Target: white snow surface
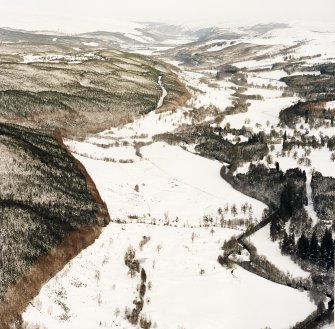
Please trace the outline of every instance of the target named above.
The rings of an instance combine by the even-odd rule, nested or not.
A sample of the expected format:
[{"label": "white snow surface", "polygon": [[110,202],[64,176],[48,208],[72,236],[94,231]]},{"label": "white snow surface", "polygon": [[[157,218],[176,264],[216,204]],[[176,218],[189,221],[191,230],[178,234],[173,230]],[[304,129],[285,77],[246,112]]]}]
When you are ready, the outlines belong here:
[{"label": "white snow surface", "polygon": [[264,72],[263,75],[257,74],[249,74],[247,78],[249,84],[255,85],[258,86],[267,86],[280,88],[284,88],[286,85],[285,83],[274,78],[270,78],[267,76],[264,77]]},{"label": "white snow surface", "polygon": [[[250,105],[247,112],[230,115],[225,117],[221,124],[222,127],[229,122],[232,128],[241,128],[243,125],[251,128],[255,131],[265,131],[269,132],[272,125],[276,126],[279,122],[279,115],[280,111],[292,105],[298,101],[298,97],[278,97],[278,92],[270,90],[265,90],[265,92],[259,90],[254,94],[259,94],[264,97],[264,100],[249,100]],[[260,125],[257,128],[256,124]],[[255,89],[251,89],[255,91]],[[268,122],[270,125],[268,126]]]},{"label": "white snow surface", "polygon": [[95,42],[83,42],[82,44],[86,46],[94,47],[98,47],[99,45],[99,43]]},{"label": "white snow surface", "polygon": [[[213,79],[206,79],[205,75],[201,73],[188,71],[184,71],[181,78],[186,85],[196,89],[191,90],[194,96],[189,104],[194,108],[199,108],[203,107],[214,106],[218,108],[219,110],[224,111],[227,107],[232,105],[231,95],[232,96],[234,92],[231,88],[235,85],[230,82],[224,80],[220,81]],[[208,82],[203,82],[205,78]]]},{"label": "white snow surface", "polygon": [[331,102],[327,102],[325,108],[328,109],[334,109],[335,107],[335,101],[329,101]]},{"label": "white snow surface", "polygon": [[310,273],[305,271],[300,268],[300,266],[294,263],[289,256],[282,255],[280,250],[279,241],[272,242],[270,238],[270,224],[261,229],[251,236],[251,241],[256,247],[259,253],[267,257],[267,259],[271,261],[277,268],[279,268],[286,273],[290,273],[294,277],[301,277],[305,278],[309,277]]},{"label": "white snow surface", "polygon": [[[148,114],[137,119],[132,123],[127,124],[124,126],[108,130],[101,133],[96,136],[102,139],[106,138],[125,139],[131,141],[135,138],[141,138],[142,141],[150,141],[152,136],[158,134],[166,132],[170,132],[174,131],[177,127],[183,123],[187,124],[191,124],[191,119],[184,115],[190,110],[186,108],[179,108],[172,113],[171,111],[161,113],[157,113],[153,111]],[[145,136],[147,138],[142,138]]]},{"label": "white snow surface", "polygon": [[291,74],[290,75],[290,76],[303,75],[312,75],[316,76],[321,74],[320,71],[297,71]]},{"label": "white snow surface", "polygon": [[[112,218],[126,220],[130,217],[136,216],[149,222],[153,221],[163,223],[167,221],[174,225],[181,226],[199,226],[204,216],[209,215],[213,217],[214,223],[219,224],[218,209],[236,204],[239,213],[242,205],[246,203],[252,206],[254,218],[259,220],[265,207],[261,202],[246,196],[236,191],[226,182],[220,176],[221,163],[201,157],[184,150],[178,146],[171,146],[162,142],[157,142],[141,149],[143,159],[137,158],[134,163],[116,163],[86,158],[75,154],[84,165],[96,183],[103,198],[109,207]],[[69,145],[71,150],[82,150],[87,146],[87,152],[93,149],[87,143],[83,145],[78,142],[73,142]],[[237,217],[227,213],[227,218],[248,218],[240,213]],[[97,157],[98,148],[93,146],[94,150],[94,157]],[[135,185],[139,185],[139,192],[134,191]],[[123,148],[117,147],[113,152],[118,152]],[[101,150],[106,153],[106,148]],[[132,157],[127,154],[127,159]]]},{"label": "white snow surface", "polygon": [[[233,273],[221,267],[216,261],[219,250],[224,240],[237,233],[228,229],[215,229],[214,234],[208,229],[175,228],[150,225],[136,224],[123,225],[111,223],[103,232],[99,239],[90,247],[83,251],[43,287],[38,297],[34,299],[23,315],[24,320],[30,324],[29,329],[36,323],[44,325],[49,329],[68,329],[79,328],[83,329],[114,328],[119,326],[123,328],[135,328],[124,319],[125,307],[133,308],[132,300],[138,296],[137,287],[140,282],[139,276],[132,278],[127,274],[128,270],[124,263],[123,257],[130,244],[136,249],[136,256],[147,275],[147,282],[151,282],[151,289],[147,289],[144,307],[142,313],[156,323],[157,328],[172,329],[176,328],[215,329],[222,327],[236,329],[247,328],[256,329],[268,326],[275,329],[288,327],[314,310],[315,306],[309,300],[306,293],[265,280],[240,268],[235,269]],[[138,245],[143,236],[152,238],[141,250]],[[263,316],[255,316],[260,309],[265,309]]]}]

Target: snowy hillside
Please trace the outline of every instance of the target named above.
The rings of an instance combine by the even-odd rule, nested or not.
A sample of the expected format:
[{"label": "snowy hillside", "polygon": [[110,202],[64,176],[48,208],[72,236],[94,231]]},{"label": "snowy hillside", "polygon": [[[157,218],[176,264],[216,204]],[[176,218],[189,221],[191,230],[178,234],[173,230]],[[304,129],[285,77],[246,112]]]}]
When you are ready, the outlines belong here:
[{"label": "snowy hillside", "polygon": [[[164,108],[164,99],[169,95],[162,75],[156,85],[162,92],[156,111],[136,117],[132,122],[87,136],[84,140],[66,139],[65,144],[90,174],[108,208],[112,220],[92,246],[83,251],[45,285],[23,314],[23,318],[29,329],[37,325],[47,329],[94,328],[150,328],[175,329],[258,328],[288,328],[303,320],[332,298],[328,295],[311,296],[312,274],[316,267],[308,267],[281,251],[282,240],[272,241],[269,220],[266,225],[256,227],[270,218],[267,205],[245,187],[244,191],[233,184],[238,174],[248,174],[251,162],[275,170],[277,160],[283,172],[300,165],[305,172],[308,187],[306,194],[309,204],[304,207],[322,233],[325,226],[312,207],[311,166],[325,175],[331,175],[332,165],[327,147],[313,149],[309,152],[311,164],[302,163],[303,149],[293,158],[293,153],[282,151],[282,140],[285,133],[286,138],[306,132],[306,126],[295,129],[285,127],[280,116],[282,111],[304,99],[298,91],[289,89],[282,78],[299,75],[303,68],[313,77],[321,71],[310,67],[330,60],[335,33],[320,35],[286,27],[263,32],[238,30],[236,38],[224,38],[222,30],[204,41],[179,46],[162,54],[170,63],[180,63],[177,73],[190,92],[192,96],[187,103],[172,110]],[[255,251],[249,244],[256,246],[258,260],[267,261],[289,281],[280,284],[269,274],[261,275],[252,267]],[[296,70],[292,72],[278,64],[285,62],[288,47],[294,47],[290,56],[300,58],[308,53],[311,57],[303,65],[294,63]],[[240,237],[238,251],[227,256],[230,266],[220,266],[218,256],[226,253],[227,241],[234,241],[234,237]],[[189,62],[177,54],[181,51],[200,52],[199,61]],[[222,70],[222,66],[228,63],[238,69],[234,73]],[[322,43],[328,49],[319,56],[316,50]],[[243,240],[242,233],[256,228],[255,232]],[[221,157],[230,152],[233,161],[223,161]],[[139,42],[152,42],[142,36],[135,35]],[[329,125],[325,129],[330,138],[334,128]],[[230,41],[242,43],[238,48]],[[251,48],[245,42],[257,45]],[[224,179],[227,171],[233,172]],[[227,167],[222,175],[222,166]]]},{"label": "snowy hillside", "polygon": [[335,1],[202,0],[196,1],[72,0],[44,1],[3,0],[0,14],[0,329],[327,329],[334,328],[335,172]]}]

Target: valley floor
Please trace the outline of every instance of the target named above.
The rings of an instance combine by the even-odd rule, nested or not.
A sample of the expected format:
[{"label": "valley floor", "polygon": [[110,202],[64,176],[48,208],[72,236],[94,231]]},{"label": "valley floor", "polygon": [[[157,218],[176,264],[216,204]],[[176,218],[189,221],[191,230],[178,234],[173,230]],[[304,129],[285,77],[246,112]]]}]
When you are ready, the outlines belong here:
[{"label": "valley floor", "polygon": [[[238,219],[255,223],[261,220],[264,204],[235,190],[225,181],[220,178],[221,163],[195,155],[191,147],[172,146],[162,142],[152,142],[152,136],[159,133],[170,132],[191,119],[187,116],[195,102],[206,102],[210,99],[192,99],[187,107],[161,113],[152,112],[118,129],[112,129],[89,137],[82,142],[70,140],[65,141],[72,152],[83,164],[95,182],[102,197],[106,202],[113,221],[106,227],[98,240],[74,259],[60,272],[45,285],[22,316],[30,329],[36,324],[49,329],[134,328],[125,317],[136,306],[132,303],[142,294],[144,304],[139,316],[143,323],[151,321],[152,328],[173,329],[255,328],[286,328],[303,319],[317,308],[308,294],[261,278],[239,267],[230,270],[220,266],[217,260],[224,242],[234,235],[240,234],[245,228],[237,224]],[[276,265],[284,271],[288,271],[295,277],[309,276],[287,257],[281,256],[279,246],[261,237],[261,231],[253,238],[260,254],[276,258]],[[141,274],[129,275],[124,257],[131,246],[136,252],[135,258],[146,272],[145,290],[143,295]],[[181,76],[187,83],[199,88],[201,75],[186,73]],[[210,89],[212,96],[221,91],[227,95],[232,94],[228,84]],[[140,148],[135,146],[141,141],[146,145]],[[240,257],[248,259],[248,255],[244,253]]]},{"label": "valley floor", "polygon": [[[111,223],[104,231],[97,242],[85,250],[65,267],[61,272],[44,286],[40,294],[33,302],[24,315],[26,322],[43,324],[49,329],[74,328],[130,328],[134,327],[124,317],[125,309],[134,307],[132,301],[138,296],[139,274],[132,278],[128,274],[128,269],[124,263],[124,256],[129,245],[136,249],[136,256],[147,275],[147,290],[142,315],[153,322],[153,327],[162,328],[192,328],[196,329],[211,328],[263,328],[267,326],[274,328],[286,328],[303,318],[316,308],[309,300],[307,294],[263,279],[240,268],[230,271],[221,267],[216,260],[222,242],[238,232],[230,229],[216,229],[213,234],[209,228],[177,228],[157,225],[139,224],[121,224]],[[151,238],[142,248],[138,247],[144,236]],[[195,237],[193,243],[192,233]]]}]

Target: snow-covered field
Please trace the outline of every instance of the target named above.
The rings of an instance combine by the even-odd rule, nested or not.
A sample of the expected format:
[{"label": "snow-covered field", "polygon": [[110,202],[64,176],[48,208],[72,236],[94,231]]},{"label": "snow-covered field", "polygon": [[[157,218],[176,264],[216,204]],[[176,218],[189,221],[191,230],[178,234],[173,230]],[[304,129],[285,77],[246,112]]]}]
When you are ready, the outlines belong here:
[{"label": "snow-covered field", "polygon": [[83,42],[83,45],[93,47],[98,47],[99,45],[99,43],[95,42]]},{"label": "snow-covered field", "polygon": [[[249,219],[249,211],[244,215],[240,208],[247,203],[250,210],[252,220],[260,220],[263,210],[265,206],[260,202],[235,191],[230,185],[220,178],[221,163],[201,157],[184,150],[178,146],[171,146],[160,142],[141,148],[142,158],[138,158],[132,163],[116,163],[90,159],[78,156],[78,158],[85,166],[98,186],[103,199],[107,202],[112,218],[124,220],[130,217],[136,217],[150,223],[155,222],[161,224],[169,223],[178,226],[197,227],[203,224],[203,216],[209,216],[213,218],[213,224],[219,227],[221,217],[218,212],[219,208],[224,209],[227,205],[229,209],[225,214],[225,219]],[[76,150],[81,147],[80,143],[71,144],[71,150]],[[235,216],[231,213],[231,207],[235,204],[238,212]],[[138,184],[138,193],[134,188]],[[123,148],[116,148],[117,153]],[[135,156],[135,149],[132,150]]]},{"label": "snow-covered field", "polygon": [[[183,70],[180,74],[181,79],[190,90],[192,98],[184,107],[160,113],[154,111],[123,126],[107,130],[98,134],[89,136],[83,141],[65,140],[67,145],[77,159],[81,161],[95,182],[99,191],[109,210],[112,220],[95,243],[77,256],[59,273],[45,285],[23,315],[29,329],[38,324],[49,329],[135,328],[125,318],[126,309],[134,309],[133,301],[139,296],[140,275],[130,276],[123,259],[130,245],[134,248],[141,267],[147,274],[146,289],[141,316],[151,320],[153,328],[172,329],[263,328],[282,329],[287,328],[302,320],[317,308],[308,294],[264,279],[238,267],[232,271],[220,266],[217,261],[224,241],[241,233],[245,226],[233,224],[234,220],[259,221],[265,208],[264,204],[237,191],[219,176],[222,163],[195,155],[192,146],[176,145],[153,141],[154,135],[173,131],[184,124],[192,124],[190,113],[195,109],[212,106],[223,112],[231,105],[236,86],[227,80],[217,81],[210,72],[193,72]],[[232,128],[240,128],[244,125],[255,132],[262,131],[268,132],[279,123],[279,111],[299,101],[298,97],[282,97],[285,84],[278,80],[288,74],[282,70],[266,70],[255,73],[247,72],[248,87],[244,95],[262,95],[262,100],[248,100],[248,112],[225,116],[220,124],[223,128],[228,122]],[[294,277],[308,277],[309,273],[304,271],[287,256],[281,255],[279,245],[270,241],[268,225],[250,237],[260,254],[265,256],[282,271],[288,272]],[[298,165],[307,172],[308,185],[311,177],[310,169],[314,167],[325,175],[332,175],[332,167],[326,149],[310,150],[311,166]],[[297,166],[303,151],[299,150],[297,158],[281,154],[282,145],[277,144],[271,152],[273,163],[278,160],[281,169],[285,170]],[[264,38],[263,44],[281,44],[281,39],[293,45],[301,38],[301,30],[295,30],[287,41],[279,30]],[[239,62],[235,66],[251,68],[268,68],[282,59],[274,56],[264,60]],[[162,105],[168,91],[164,88],[164,80],[160,76],[158,83],[162,89],[162,96],[158,103],[158,108]],[[317,219],[311,204],[311,192],[308,186],[309,211],[315,223]],[[297,51],[298,56],[307,47],[305,43]],[[220,46],[213,46],[209,51],[220,50]],[[247,164],[237,170],[241,172],[247,168]],[[203,122],[210,121],[210,117],[204,117]],[[331,101],[327,107],[335,105]],[[314,33],[305,37],[312,38]]]},{"label": "snow-covered field", "polygon": [[[132,301],[138,296],[137,287],[140,282],[139,274],[131,279],[123,259],[128,247],[133,246],[136,250],[136,256],[147,275],[147,288],[142,314],[151,320],[154,328],[175,329],[181,328],[204,329],[230,328],[234,329],[249,328],[285,328],[302,318],[315,309],[305,293],[267,281],[240,268],[235,269],[233,273],[221,267],[216,261],[218,253],[224,240],[237,233],[233,230],[217,228],[212,232],[208,229],[173,228],[156,225],[131,224],[123,225],[111,223],[103,232],[100,238],[90,247],[85,250],[44,286],[38,297],[34,299],[22,317],[32,325],[36,323],[44,325],[49,329],[68,329],[79,328],[84,329],[107,328],[134,328],[124,317],[125,309],[134,307]],[[143,236],[151,238],[141,249],[139,244]]]},{"label": "snow-covered field", "polygon": [[[96,242],[72,261],[54,278],[45,285],[39,295],[25,313],[24,318],[29,324],[40,323],[51,329],[74,328],[122,327],[127,329],[132,327],[124,318],[125,308],[132,308],[132,301],[136,297],[140,277],[130,278],[123,258],[130,244],[134,247],[141,265],[146,271],[151,288],[147,290],[144,307],[142,313],[160,328],[217,328],[222,326],[232,328],[259,328],[267,326],[274,328],[284,328],[309,314],[315,307],[309,300],[306,294],[268,281],[239,268],[232,273],[218,265],[217,260],[223,242],[240,231],[215,226],[215,222],[208,227],[200,227],[199,223],[204,214],[211,212],[217,215],[217,209],[226,205],[247,203],[253,206],[253,216],[259,219],[264,206],[259,202],[236,191],[219,176],[220,163],[194,155],[177,146],[171,146],[160,142],[141,148],[142,158],[138,158],[132,163],[114,163],[77,156],[93,178],[114,219],[126,220],[128,224],[111,223]],[[89,147],[88,143],[70,142],[70,148],[76,150],[82,147],[95,156],[96,146]],[[272,306],[260,317],[254,316],[264,305],[264,299]],[[139,244],[143,236],[150,237],[149,242],[140,249]],[[148,219],[147,224],[137,224],[136,215]],[[153,217],[159,220],[153,225]],[[245,316],[239,316],[242,309]],[[135,185],[139,187],[137,193]]]},{"label": "snow-covered field", "polygon": [[240,128],[244,125],[246,127],[251,128],[254,132],[263,131],[269,133],[272,125],[276,126],[279,122],[278,116],[280,111],[292,105],[298,101],[298,97],[275,97],[278,96],[277,91],[267,90],[264,94],[260,88],[255,94],[259,94],[265,98],[262,100],[249,100],[248,102],[250,105],[247,112],[226,116],[222,122],[221,126],[224,127],[228,122],[232,128]]},{"label": "snow-covered field", "polygon": [[217,107],[219,110],[223,111],[232,104],[231,97],[234,92],[231,88],[235,85],[233,83],[226,81],[220,81],[213,79],[206,79],[206,76],[204,74],[195,72],[188,71],[184,71],[181,78],[186,85],[194,89],[194,96],[191,100],[191,104],[193,108],[207,107],[212,105]]}]

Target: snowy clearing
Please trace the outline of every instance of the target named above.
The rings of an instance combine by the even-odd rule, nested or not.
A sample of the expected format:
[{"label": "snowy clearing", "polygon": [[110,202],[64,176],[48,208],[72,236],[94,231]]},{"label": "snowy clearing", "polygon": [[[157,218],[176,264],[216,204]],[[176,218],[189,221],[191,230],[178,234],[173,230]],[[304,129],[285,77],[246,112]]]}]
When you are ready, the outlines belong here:
[{"label": "snowy clearing", "polygon": [[249,100],[250,105],[247,112],[243,113],[239,113],[234,115],[230,115],[224,118],[221,124],[222,127],[229,122],[232,128],[240,128],[244,125],[253,129],[254,132],[260,131],[264,131],[268,132],[271,130],[271,126],[276,126],[279,122],[279,112],[284,109],[296,103],[299,99],[296,97],[285,97],[271,98],[277,94],[273,93],[270,93],[267,91],[266,93],[258,92],[256,93],[266,97],[264,100]]},{"label": "snowy clearing", "polygon": [[235,91],[230,88],[234,86],[233,83],[226,81],[220,81],[213,79],[206,79],[206,75],[196,72],[184,71],[181,78],[186,85],[192,88],[191,91],[194,95],[189,104],[194,108],[198,108],[212,106],[216,106],[219,110],[224,111],[227,107],[232,105],[231,97]]},{"label": "snowy clearing", "polygon": [[99,43],[95,42],[82,42],[83,45],[93,47],[98,47],[99,45]]},{"label": "snowy clearing", "polygon": [[334,109],[335,107],[335,101],[329,101],[331,102],[327,102],[325,108],[328,109]]},{"label": "snowy clearing", "polygon": [[[76,155],[86,168],[96,183],[103,198],[109,207],[112,218],[118,218],[124,220],[135,216],[148,222],[164,223],[168,222],[172,225],[181,226],[191,226],[195,227],[200,225],[205,215],[213,217],[214,224],[220,225],[219,208],[231,207],[234,203],[238,210],[238,215],[234,216],[229,212],[225,215],[226,219],[248,218],[248,214],[242,214],[240,210],[241,206],[246,203],[252,207],[252,218],[259,221],[265,206],[260,202],[236,191],[226,182],[220,176],[221,163],[201,157],[184,150],[177,146],[170,146],[165,143],[155,143],[140,149],[144,159],[139,158],[133,163],[116,163],[90,159]],[[77,143],[69,145],[72,150],[82,150],[86,146]],[[136,185],[140,186],[138,193],[134,189]],[[94,148],[96,157],[99,148]],[[87,152],[93,149],[88,147]],[[121,149],[116,148],[115,152]]]},{"label": "snowy clearing", "polygon": [[294,277],[301,277],[305,278],[309,277],[310,273],[305,271],[300,268],[300,266],[293,262],[289,256],[283,255],[281,253],[278,241],[274,242],[270,239],[270,224],[261,229],[251,236],[252,243],[256,246],[258,253],[267,257],[275,266],[279,268],[286,273],[290,273]]},{"label": "snowy clearing", "polygon": [[[38,297],[36,297],[23,315],[24,320],[29,322],[32,327],[34,323],[46,325],[48,329],[68,329],[73,328],[92,329],[104,327],[111,328],[118,326],[125,328],[133,328],[124,317],[125,307],[133,308],[132,301],[137,295],[137,285],[141,282],[138,275],[132,278],[127,274],[128,270],[122,258],[131,244],[136,250],[136,256],[145,270],[150,287],[145,294],[145,302],[142,313],[160,328],[192,328],[197,329],[227,327],[234,329],[246,328],[257,329],[267,326],[276,329],[285,328],[302,318],[315,309],[305,293],[267,281],[240,268],[236,269],[233,275],[218,264],[216,258],[224,239],[227,239],[236,232],[226,229],[216,229],[214,233],[207,229],[178,229],[167,227],[135,224],[121,225],[111,223],[104,231],[99,239],[90,247],[85,250],[44,286]],[[264,300],[269,306],[261,317],[255,315],[260,309],[264,309]],[[141,249],[139,244],[144,236],[151,238]],[[243,309],[243,318],[239,315]]]}]

